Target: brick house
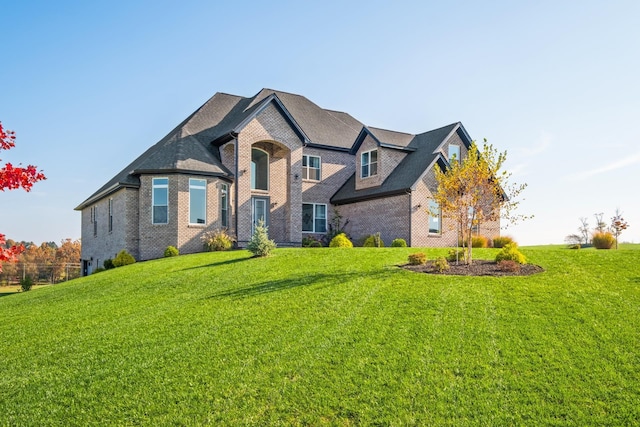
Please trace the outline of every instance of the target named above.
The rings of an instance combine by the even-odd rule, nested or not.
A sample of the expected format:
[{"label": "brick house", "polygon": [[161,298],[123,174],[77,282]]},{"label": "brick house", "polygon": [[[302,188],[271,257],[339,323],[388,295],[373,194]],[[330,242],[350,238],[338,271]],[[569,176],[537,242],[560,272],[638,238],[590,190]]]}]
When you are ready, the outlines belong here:
[{"label": "brick house", "polygon": [[[444,224],[440,215],[430,215],[430,196],[436,188],[433,167],[446,167],[451,156],[463,157],[472,140],[460,122],[416,135],[365,126],[347,113],[323,109],[303,96],[263,88],[257,95],[248,98],[218,93],[77,207],[82,217],[82,259],[86,275],[122,249],[127,249],[137,260],[158,259],[169,245],[177,247],[183,254],[203,251],[202,236],[208,230],[226,228],[237,237],[238,246],[245,247],[259,218],[269,225],[269,235],[281,246],[300,246],[304,236],[322,237],[328,229],[336,209],[348,223],[345,229],[354,239],[378,232],[388,246],[394,238],[404,238],[410,246],[455,246],[457,232]],[[494,222],[482,231],[488,235],[498,234],[499,224]]]}]

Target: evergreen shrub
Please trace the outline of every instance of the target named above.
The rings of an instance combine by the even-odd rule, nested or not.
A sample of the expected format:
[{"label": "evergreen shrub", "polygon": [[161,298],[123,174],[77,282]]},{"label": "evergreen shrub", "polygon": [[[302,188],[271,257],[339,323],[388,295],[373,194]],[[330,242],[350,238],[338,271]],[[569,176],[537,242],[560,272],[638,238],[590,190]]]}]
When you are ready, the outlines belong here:
[{"label": "evergreen shrub", "polygon": [[353,244],[346,235],[345,233],[341,233],[337,235],[330,241],[329,247],[336,248],[352,248]]},{"label": "evergreen shrub", "polygon": [[400,238],[397,238],[392,241],[391,247],[407,247],[407,244],[405,240]]},{"label": "evergreen shrub", "polygon": [[499,263],[504,260],[510,260],[515,262],[519,264],[526,264],[526,259],[522,253],[518,249],[517,244],[513,243],[509,243],[504,246],[498,253],[496,256],[495,261]]},{"label": "evergreen shrub", "polygon": [[128,250],[122,249],[113,260],[113,263],[114,267],[119,267],[135,263],[136,262],[135,258],[127,251]]}]

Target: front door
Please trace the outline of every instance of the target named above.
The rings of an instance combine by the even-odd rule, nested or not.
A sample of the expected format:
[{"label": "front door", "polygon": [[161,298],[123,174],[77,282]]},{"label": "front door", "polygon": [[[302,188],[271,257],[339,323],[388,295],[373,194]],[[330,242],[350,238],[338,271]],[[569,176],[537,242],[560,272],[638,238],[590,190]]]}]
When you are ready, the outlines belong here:
[{"label": "front door", "polygon": [[252,197],[252,234],[254,233],[255,227],[261,219],[263,221],[265,226],[268,226],[269,218],[269,197]]}]

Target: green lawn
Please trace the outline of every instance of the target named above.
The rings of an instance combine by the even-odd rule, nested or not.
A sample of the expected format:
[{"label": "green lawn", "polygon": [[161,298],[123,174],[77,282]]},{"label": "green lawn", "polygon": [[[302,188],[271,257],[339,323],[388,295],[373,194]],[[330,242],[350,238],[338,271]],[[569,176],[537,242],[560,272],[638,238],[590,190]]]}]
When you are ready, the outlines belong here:
[{"label": "green lawn", "polygon": [[[637,425],[640,419],[640,252],[638,245],[616,251],[572,250],[553,248],[523,248],[525,256],[548,271],[532,277],[476,278],[415,274],[395,267],[416,249],[395,248],[313,249],[279,249],[268,259],[251,259],[246,251],[200,254],[140,263],[62,284],[0,298],[0,352],[3,368],[0,378],[0,425],[399,425],[576,425]],[[475,257],[492,257],[496,250],[475,250]],[[426,249],[430,259],[447,251]]]}]

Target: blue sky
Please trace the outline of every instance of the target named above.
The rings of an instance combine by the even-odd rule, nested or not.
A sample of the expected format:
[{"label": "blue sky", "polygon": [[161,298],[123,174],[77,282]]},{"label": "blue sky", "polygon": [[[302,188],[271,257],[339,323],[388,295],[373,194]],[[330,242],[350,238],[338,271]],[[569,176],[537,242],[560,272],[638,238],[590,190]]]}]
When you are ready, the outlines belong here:
[{"label": "blue sky", "polygon": [[535,218],[504,230],[523,244],[562,243],[566,235],[576,232],[581,216],[594,223],[593,214],[603,212],[607,221],[619,207],[630,225],[621,240],[640,242],[640,143],[634,128],[640,117],[640,1],[438,2],[419,1],[225,2],[199,1],[56,2],[27,0],[3,4],[0,79],[0,121],[17,135],[17,148],[0,153],[3,162],[33,164],[43,169],[49,180],[36,184],[32,192],[15,191],[0,193],[0,231],[12,239],[40,242],[80,237],[80,214],[72,209],[218,91],[249,97],[265,87],[303,95],[324,108],[345,111],[370,126],[417,133],[461,121],[474,139],[486,139],[507,155],[513,182],[528,184],[519,212]]}]

